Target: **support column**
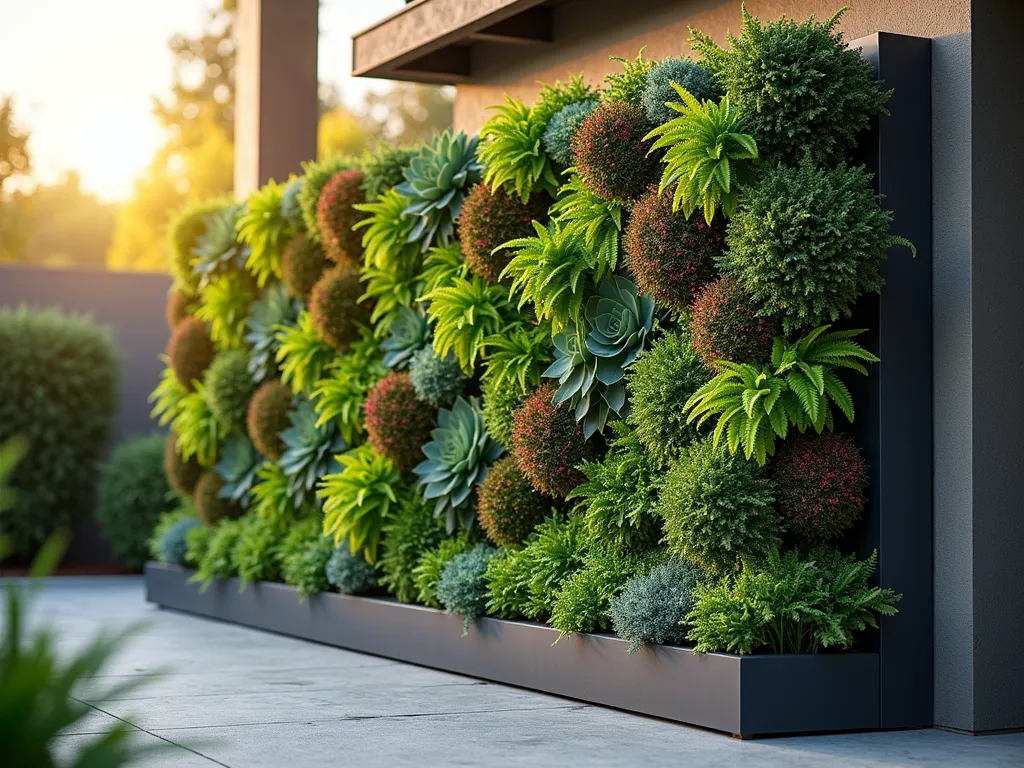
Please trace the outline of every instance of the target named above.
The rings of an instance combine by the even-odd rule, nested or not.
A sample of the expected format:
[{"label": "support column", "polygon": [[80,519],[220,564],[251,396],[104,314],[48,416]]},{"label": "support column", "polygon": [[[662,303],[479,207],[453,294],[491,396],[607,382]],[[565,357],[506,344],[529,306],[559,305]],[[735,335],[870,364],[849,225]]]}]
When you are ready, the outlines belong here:
[{"label": "support column", "polygon": [[236,198],[242,199],[271,179],[282,181],[291,173],[300,171],[301,161],[315,159],[318,117],[317,80],[318,0],[239,0],[235,33],[237,49],[236,69],[234,190]]}]

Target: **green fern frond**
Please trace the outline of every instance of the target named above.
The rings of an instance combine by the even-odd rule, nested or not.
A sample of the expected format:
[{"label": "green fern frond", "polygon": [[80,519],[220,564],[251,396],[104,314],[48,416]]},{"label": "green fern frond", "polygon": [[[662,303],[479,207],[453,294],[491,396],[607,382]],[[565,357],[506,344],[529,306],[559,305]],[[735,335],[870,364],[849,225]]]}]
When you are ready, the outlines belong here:
[{"label": "green fern frond", "polygon": [[462,253],[460,244],[456,241],[446,245],[431,248],[425,256],[422,267],[421,278],[423,282],[422,292],[427,295],[440,287],[450,285],[457,279],[465,279],[469,273],[469,268]]},{"label": "green fern frond", "polygon": [[454,353],[466,375],[473,375],[476,362],[484,353],[487,339],[499,333],[504,325],[502,310],[506,309],[505,289],[500,286],[491,284],[479,277],[474,277],[471,281],[458,277],[449,285],[440,287],[422,297],[419,301],[430,302],[427,311],[434,324],[434,349],[437,356],[442,358]]},{"label": "green fern frond", "polygon": [[551,209],[551,215],[562,223],[570,236],[582,239],[585,248],[591,255],[595,268],[594,280],[599,281],[616,270],[619,258],[624,206],[619,202],[602,198],[589,189],[572,167],[566,170],[571,174],[568,181],[559,191],[559,198]]},{"label": "green fern frond", "polygon": [[200,465],[210,469],[216,462],[219,445],[226,436],[226,431],[209,407],[203,382],[196,382],[195,390],[186,394],[178,405],[178,410],[171,424],[171,429],[177,436],[176,447],[183,460],[187,461],[194,456]]},{"label": "green fern frond", "polygon": [[480,151],[480,157],[485,167],[484,182],[493,189],[504,187],[507,191],[516,193],[525,204],[533,195],[546,192],[553,195],[557,190],[558,182],[550,159],[544,150],[543,139],[546,121],[538,118],[522,101],[506,96],[506,104],[492,107],[497,113],[482,127],[480,135],[485,142]]},{"label": "green fern frond", "polygon": [[148,397],[148,402],[155,403],[150,413],[150,418],[157,419],[160,426],[164,426],[170,422],[181,412],[182,402],[188,394],[188,390],[180,383],[170,365],[170,361],[166,354],[162,354],[158,357],[165,366],[161,373],[159,384]]},{"label": "green fern frond", "polygon": [[314,405],[318,414],[317,427],[333,422],[337,423],[342,436],[348,444],[354,444],[363,433],[363,407],[367,396],[376,384],[388,374],[378,355],[369,355],[356,352],[337,358],[324,369],[324,377],[318,381],[313,391]]},{"label": "green fern frond", "polygon": [[364,229],[362,240],[364,251],[364,265],[383,270],[397,263],[405,263],[418,260],[419,249],[416,244],[408,242],[414,223],[413,219],[402,215],[407,208],[410,202],[395,190],[391,189],[384,193],[374,202],[353,205],[355,209],[370,215],[353,226],[354,230]]},{"label": "green fern frond", "polygon": [[325,366],[335,358],[336,354],[332,348],[320,339],[309,312],[304,310],[299,316],[296,326],[279,325],[275,327],[279,346],[276,356],[282,375],[283,382],[291,387],[293,393],[298,394],[309,391],[322,376]]},{"label": "green fern frond", "polygon": [[505,389],[515,382],[523,395],[540,386],[541,371],[553,360],[553,344],[550,324],[543,323],[532,328],[527,328],[517,325],[485,340],[488,350],[487,369],[484,375],[496,388]]}]

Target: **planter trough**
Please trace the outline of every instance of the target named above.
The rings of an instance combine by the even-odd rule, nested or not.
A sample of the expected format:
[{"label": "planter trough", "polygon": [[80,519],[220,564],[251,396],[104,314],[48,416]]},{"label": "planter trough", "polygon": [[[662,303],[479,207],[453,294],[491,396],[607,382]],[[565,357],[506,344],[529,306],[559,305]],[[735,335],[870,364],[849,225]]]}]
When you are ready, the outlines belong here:
[{"label": "planter trough", "polygon": [[629,656],[627,642],[610,635],[573,635],[556,642],[558,631],[537,623],[482,618],[463,636],[463,619],[433,609],[389,600],[324,593],[299,602],[295,588],[271,582],[254,583],[241,592],[239,579],[223,580],[201,594],[198,584],[188,582],[193,570],[150,562],[145,573],[147,600],[160,606],[365,653],[709,728],[742,737],[786,733],[872,729],[879,727],[879,656],[875,653],[740,656],[720,653],[699,655],[683,647],[655,646]]}]

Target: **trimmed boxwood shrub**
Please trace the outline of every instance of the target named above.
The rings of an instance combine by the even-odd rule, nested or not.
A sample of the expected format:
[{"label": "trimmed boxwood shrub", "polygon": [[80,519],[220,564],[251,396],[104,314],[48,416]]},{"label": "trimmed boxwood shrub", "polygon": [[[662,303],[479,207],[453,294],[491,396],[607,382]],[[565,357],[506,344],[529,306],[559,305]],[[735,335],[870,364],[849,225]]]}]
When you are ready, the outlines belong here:
[{"label": "trimmed boxwood shrub", "polygon": [[96,518],[115,556],[128,567],[138,569],[144,565],[148,554],[148,541],[162,514],[178,505],[171,495],[163,464],[166,446],[170,441],[165,435],[156,434],[129,440],[118,446],[102,469],[96,513]]},{"label": "trimmed boxwood shrub", "polygon": [[118,402],[119,360],[108,329],[96,326],[90,319],[49,309],[40,310],[0,308],[0,359],[3,369],[0,379],[0,445],[13,435],[22,435],[28,442],[28,452],[12,473],[9,483],[17,494],[13,507],[0,515],[0,535],[9,536],[15,552],[28,555],[56,529],[69,526],[91,509],[98,475],[96,466],[107,445]]}]

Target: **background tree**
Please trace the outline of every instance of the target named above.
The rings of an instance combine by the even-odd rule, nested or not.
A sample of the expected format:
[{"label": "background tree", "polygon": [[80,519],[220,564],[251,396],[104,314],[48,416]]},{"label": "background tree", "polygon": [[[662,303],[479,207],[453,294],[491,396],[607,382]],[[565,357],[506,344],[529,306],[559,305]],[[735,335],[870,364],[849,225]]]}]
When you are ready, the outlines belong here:
[{"label": "background tree", "polygon": [[23,251],[27,238],[24,215],[27,206],[24,191],[12,189],[8,181],[28,174],[32,166],[28,149],[29,131],[18,127],[14,115],[13,98],[7,97],[0,100],[0,261],[18,259]]},{"label": "background tree", "polygon": [[410,83],[394,83],[390,89],[380,92],[367,92],[361,110],[366,128],[373,136],[402,145],[413,145],[430,140],[434,134],[451,126],[453,121],[453,89]]},{"label": "background tree", "polygon": [[48,267],[65,266],[104,268],[106,252],[113,232],[117,204],[101,202],[97,196],[81,189],[79,173],[69,170],[57,184],[37,187],[31,196],[24,217],[28,237],[20,261]]}]

